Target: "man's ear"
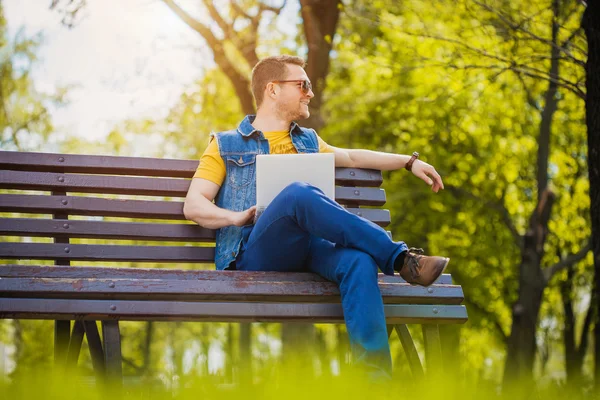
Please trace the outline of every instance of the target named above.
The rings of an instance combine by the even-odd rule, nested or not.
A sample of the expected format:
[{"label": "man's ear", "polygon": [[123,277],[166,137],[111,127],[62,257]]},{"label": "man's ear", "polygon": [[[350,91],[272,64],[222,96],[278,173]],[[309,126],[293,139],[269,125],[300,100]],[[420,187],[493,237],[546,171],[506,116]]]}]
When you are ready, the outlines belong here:
[{"label": "man's ear", "polygon": [[266,91],[268,96],[271,97],[273,97],[277,95],[278,93],[278,88],[276,84],[272,82],[269,82],[266,87]]}]

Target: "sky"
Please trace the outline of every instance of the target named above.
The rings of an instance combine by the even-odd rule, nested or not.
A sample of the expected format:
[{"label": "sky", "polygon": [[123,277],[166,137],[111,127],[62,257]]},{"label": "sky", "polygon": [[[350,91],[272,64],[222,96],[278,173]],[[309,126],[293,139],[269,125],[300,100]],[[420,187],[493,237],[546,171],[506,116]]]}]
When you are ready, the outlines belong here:
[{"label": "sky", "polygon": [[[102,140],[120,120],[164,116],[190,84],[201,76],[203,69],[214,66],[211,53],[200,36],[178,19],[168,7],[158,0],[88,0],[84,14],[75,27],[69,30],[60,23],[61,15],[49,9],[51,0],[3,0],[4,10],[11,38],[20,31],[29,37],[41,31],[44,36],[44,43],[38,53],[40,60],[34,70],[33,77],[36,89],[52,93],[57,86],[74,86],[70,91],[68,106],[51,111],[59,135],[78,135],[90,140]],[[181,0],[184,7],[187,3]]]}]

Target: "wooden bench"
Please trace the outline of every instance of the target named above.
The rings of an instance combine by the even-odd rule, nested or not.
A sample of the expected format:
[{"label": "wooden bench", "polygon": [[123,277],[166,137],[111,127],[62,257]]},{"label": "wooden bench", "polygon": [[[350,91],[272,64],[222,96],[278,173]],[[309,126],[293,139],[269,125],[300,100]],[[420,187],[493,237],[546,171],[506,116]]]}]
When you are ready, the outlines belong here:
[{"label": "wooden bench", "polygon": [[[175,263],[213,263],[215,232],[184,221],[181,198],[185,196],[198,161],[123,157],[11,152],[0,151],[0,234],[4,236],[0,248],[0,260],[48,260],[55,265],[0,265],[0,318],[55,320],[55,360],[76,365],[84,334],[88,340],[94,368],[97,373],[121,380],[121,352],[119,326],[121,320],[167,321],[285,322],[344,323],[337,286],[312,273],[289,273],[168,269]],[[400,278],[380,275],[379,282],[384,301],[389,334],[396,329],[415,377],[423,375],[422,364],[406,324],[422,324],[428,368],[441,365],[441,348],[438,324],[465,323],[467,318],[461,286],[452,285],[450,275],[444,275],[431,287],[410,286]],[[388,210],[362,206],[384,206],[386,193],[379,187],[383,181],[380,171],[338,168],[336,172],[336,200],[350,211],[384,227],[391,222]],[[138,262],[165,263],[167,268],[119,268],[100,266],[70,266],[72,262]],[[44,243],[32,241],[33,237],[52,238]],[[101,321],[103,336],[99,335],[96,321]],[[82,239],[98,239],[90,243],[81,243]]]}]

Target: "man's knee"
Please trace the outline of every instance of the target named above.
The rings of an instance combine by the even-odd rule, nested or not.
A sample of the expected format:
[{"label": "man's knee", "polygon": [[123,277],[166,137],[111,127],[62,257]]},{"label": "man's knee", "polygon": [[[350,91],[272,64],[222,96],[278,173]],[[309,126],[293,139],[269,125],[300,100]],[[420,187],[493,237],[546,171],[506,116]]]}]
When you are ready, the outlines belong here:
[{"label": "man's knee", "polygon": [[306,200],[316,195],[318,190],[315,186],[309,184],[304,182],[293,182],[284,188],[281,194],[289,198],[296,200]]}]

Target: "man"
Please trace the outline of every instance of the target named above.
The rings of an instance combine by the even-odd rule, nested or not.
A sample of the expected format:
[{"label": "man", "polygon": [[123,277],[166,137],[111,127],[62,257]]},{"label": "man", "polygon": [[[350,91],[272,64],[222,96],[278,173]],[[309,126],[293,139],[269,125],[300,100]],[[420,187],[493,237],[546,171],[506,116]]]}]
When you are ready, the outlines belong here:
[{"label": "man", "polygon": [[301,58],[288,56],[276,56],[261,60],[252,70],[252,89],[257,105],[257,115],[246,117],[235,130],[215,134],[202,157],[186,198],[184,208],[185,217],[207,228],[217,229],[215,265],[217,269],[285,271],[312,271],[338,284],[340,288],[345,319],[356,363],[386,376],[391,376],[391,359],[382,300],[377,281],[378,269],[390,276],[397,270],[405,280],[413,284],[430,285],[440,276],[448,263],[449,258],[424,256],[421,249],[409,249],[404,242],[393,242],[383,229],[367,220],[351,214],[316,188],[304,183],[294,183],[281,191],[253,226],[256,199],[255,154],[334,152],[336,167],[371,168],[381,170],[407,169],[430,185],[435,193],[444,188],[442,179],[431,165],[419,160],[417,152],[412,156],[338,148],[328,145],[311,129],[301,128],[294,121],[309,117],[308,103],[314,95]]}]

